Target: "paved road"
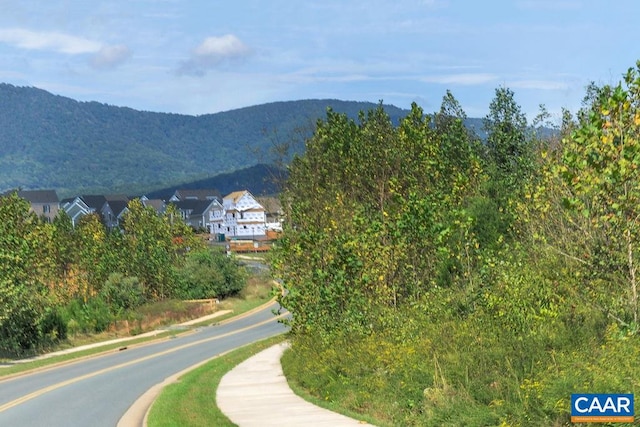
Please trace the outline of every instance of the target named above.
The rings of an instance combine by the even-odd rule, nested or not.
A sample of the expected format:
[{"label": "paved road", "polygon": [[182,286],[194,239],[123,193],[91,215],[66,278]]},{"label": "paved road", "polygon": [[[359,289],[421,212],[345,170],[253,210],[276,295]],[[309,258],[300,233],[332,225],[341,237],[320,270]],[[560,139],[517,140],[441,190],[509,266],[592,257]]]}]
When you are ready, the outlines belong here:
[{"label": "paved road", "polygon": [[106,426],[113,427],[132,404],[144,392],[173,374],[214,356],[257,340],[285,332],[285,326],[277,322],[271,310],[278,307],[277,303],[252,315],[221,325],[199,328],[193,333],[147,345],[111,352],[102,356],[6,380],[0,380],[0,426],[93,427]]}]

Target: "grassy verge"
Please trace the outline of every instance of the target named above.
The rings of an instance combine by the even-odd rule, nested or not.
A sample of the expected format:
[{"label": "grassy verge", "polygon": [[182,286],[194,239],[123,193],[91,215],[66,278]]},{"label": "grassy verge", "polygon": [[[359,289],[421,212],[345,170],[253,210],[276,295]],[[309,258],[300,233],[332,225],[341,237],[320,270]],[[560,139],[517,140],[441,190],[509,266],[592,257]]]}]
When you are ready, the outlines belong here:
[{"label": "grassy verge", "polygon": [[[105,345],[93,348],[30,361],[16,364],[12,359],[0,359],[0,378],[60,363],[64,363],[76,359],[108,351],[115,350],[123,346],[129,346],[176,335],[180,331],[170,331],[149,337],[133,338],[124,342],[109,344],[105,342],[116,338],[125,338],[131,336],[121,330],[114,332],[107,332],[99,334],[78,334],[48,350],[53,351],[66,350],[83,345],[104,342]],[[129,332],[137,334],[170,324],[189,320],[208,313],[193,308],[193,304],[180,301],[164,301],[144,307],[140,317],[145,319],[136,324],[132,324]],[[245,288],[238,296],[221,301],[216,310],[232,310],[229,314],[217,317],[193,326],[200,326],[215,323],[249,311],[269,301],[272,296],[272,281],[267,275],[250,277]],[[6,366],[2,367],[3,362]]]},{"label": "grassy verge", "polygon": [[294,394],[315,405],[346,416],[358,420],[364,421],[372,425],[383,427],[392,427],[394,424],[387,423],[370,415],[356,412],[348,409],[345,404],[341,401],[326,400],[312,394],[302,385],[297,382],[295,375],[291,372],[295,370],[292,367],[293,362],[291,350],[286,350],[281,360],[283,371],[290,387]]},{"label": "grassy verge", "polygon": [[255,354],[284,340],[286,335],[280,335],[238,349],[217,358],[185,375],[177,382],[166,387],[154,403],[149,414],[148,423],[149,427],[190,426],[235,426],[218,408],[215,399],[216,390],[222,377],[235,366]]}]

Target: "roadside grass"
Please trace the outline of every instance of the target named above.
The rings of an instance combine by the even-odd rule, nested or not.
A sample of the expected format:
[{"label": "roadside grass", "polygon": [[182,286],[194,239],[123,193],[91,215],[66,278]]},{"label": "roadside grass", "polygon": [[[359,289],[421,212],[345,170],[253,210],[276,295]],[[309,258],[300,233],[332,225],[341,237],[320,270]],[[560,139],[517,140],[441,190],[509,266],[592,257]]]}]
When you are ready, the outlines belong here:
[{"label": "roadside grass", "polygon": [[257,275],[249,278],[245,287],[237,296],[231,297],[221,301],[218,305],[218,310],[232,310],[227,314],[202,323],[207,324],[218,323],[233,317],[239,314],[248,312],[266,303],[275,296],[274,289],[273,280],[265,275]]},{"label": "roadside grass", "polygon": [[245,346],[220,356],[181,377],[178,382],[168,385],[154,402],[148,415],[148,427],[214,426],[222,427],[235,426],[218,408],[216,402],[216,390],[223,376],[237,365],[257,353],[281,342],[286,339],[286,335],[282,334],[277,336]]},{"label": "roadside grass", "polygon": [[0,367],[0,378],[6,377],[23,372],[45,368],[51,366],[73,361],[101,353],[118,350],[124,347],[140,344],[149,341],[169,338],[176,335],[176,331],[166,331],[150,337],[144,337],[106,345],[90,349],[39,359],[35,359],[31,361],[15,363],[10,366],[4,367]]},{"label": "roadside grass", "polygon": [[[149,341],[169,338],[185,331],[178,330],[166,331],[153,336],[133,338],[137,335],[161,327],[189,320],[221,310],[230,310],[230,313],[190,326],[193,327],[214,324],[252,310],[268,302],[273,296],[273,282],[267,274],[250,276],[244,289],[235,297],[226,299],[212,307],[209,302],[196,303],[184,301],[172,300],[163,301],[142,307],[136,318],[128,322],[120,321],[109,331],[98,334],[71,334],[68,339],[46,349],[46,353],[70,349],[84,345],[105,342],[105,345],[89,349],[48,357],[37,358],[39,354],[29,355],[35,359],[28,361],[17,361],[13,359],[0,357],[0,378],[6,377],[31,370],[39,369],[56,364],[64,363],[105,352],[117,350],[125,346],[137,345]],[[122,338],[132,338],[116,343],[108,343],[107,341]]]},{"label": "roadside grass", "polygon": [[296,395],[309,402],[315,405],[360,421],[363,421],[375,426],[384,427],[393,427],[395,424],[387,423],[380,419],[370,415],[349,410],[343,401],[338,401],[326,400],[310,393],[308,389],[296,381],[296,375],[291,372],[295,370],[291,365],[295,363],[291,357],[292,356],[291,349],[286,349],[281,359],[281,363],[284,375],[287,379],[290,388]]}]

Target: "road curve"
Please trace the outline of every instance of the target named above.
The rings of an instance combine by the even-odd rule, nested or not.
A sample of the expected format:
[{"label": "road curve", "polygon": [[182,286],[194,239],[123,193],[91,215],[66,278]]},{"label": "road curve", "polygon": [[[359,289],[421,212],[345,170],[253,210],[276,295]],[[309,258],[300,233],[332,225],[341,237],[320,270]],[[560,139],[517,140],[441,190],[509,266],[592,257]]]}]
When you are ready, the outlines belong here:
[{"label": "road curve", "polygon": [[192,333],[146,345],[133,346],[123,351],[112,351],[96,357],[0,381],[0,426],[35,426],[58,427],[115,426],[134,402],[147,391],[173,375],[223,353],[255,341],[282,333],[287,328],[278,322],[272,311],[280,306],[276,302],[254,313],[220,325],[198,328]]}]

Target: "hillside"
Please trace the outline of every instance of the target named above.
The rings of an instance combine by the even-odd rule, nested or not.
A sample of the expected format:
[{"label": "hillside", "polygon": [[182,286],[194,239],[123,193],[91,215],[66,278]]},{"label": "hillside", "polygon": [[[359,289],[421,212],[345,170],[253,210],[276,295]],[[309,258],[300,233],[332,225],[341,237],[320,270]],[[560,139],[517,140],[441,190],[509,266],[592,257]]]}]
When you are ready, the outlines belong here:
[{"label": "hillside", "polygon": [[[214,114],[197,116],[147,112],[93,102],[80,102],[35,88],[0,84],[0,190],[20,187],[24,189],[55,188],[61,196],[89,192],[112,192],[141,193],[214,177],[270,161],[270,150],[275,141],[285,141],[295,136],[297,129],[311,130],[317,119],[325,116],[327,106],[356,118],[359,111],[375,108],[377,104],[334,100],[307,100],[271,103]],[[389,105],[386,111],[396,121],[407,112]]]},{"label": "hillside", "polygon": [[241,169],[233,172],[220,174],[212,177],[178,185],[174,185],[161,189],[148,192],[145,195],[150,198],[159,198],[164,200],[168,199],[174,194],[177,189],[215,189],[224,195],[240,189],[246,189],[256,196],[267,195],[272,195],[278,193],[281,189],[279,185],[286,173],[268,165],[263,164],[259,164],[250,167]]}]

